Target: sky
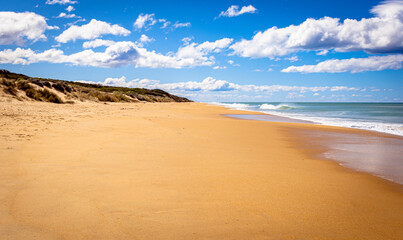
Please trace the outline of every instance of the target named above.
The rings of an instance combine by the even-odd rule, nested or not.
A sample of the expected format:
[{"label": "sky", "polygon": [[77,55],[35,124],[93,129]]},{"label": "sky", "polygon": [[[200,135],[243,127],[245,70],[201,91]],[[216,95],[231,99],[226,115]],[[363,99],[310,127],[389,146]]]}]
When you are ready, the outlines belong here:
[{"label": "sky", "polygon": [[3,1],[0,7],[0,68],[30,76],[96,83],[115,86],[157,88],[197,101],[209,102],[403,102],[403,1],[346,0],[330,1],[299,0],[225,1],[136,1],[34,0]]}]

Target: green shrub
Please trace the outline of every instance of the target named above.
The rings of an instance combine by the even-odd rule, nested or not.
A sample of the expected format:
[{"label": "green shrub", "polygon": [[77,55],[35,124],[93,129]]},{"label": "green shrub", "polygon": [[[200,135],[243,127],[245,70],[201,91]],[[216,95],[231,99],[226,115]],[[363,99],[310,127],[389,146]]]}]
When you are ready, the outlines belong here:
[{"label": "green shrub", "polygon": [[15,87],[15,82],[11,80],[2,79],[0,82],[0,84],[5,86],[6,87]]},{"label": "green shrub", "polygon": [[97,97],[99,101],[106,102],[118,102],[118,100],[114,95],[110,94],[107,94],[99,93],[95,95],[97,96],[95,97]]},{"label": "green shrub", "polygon": [[55,94],[51,92],[46,89],[39,91],[41,95],[43,100],[49,102],[58,103],[62,103],[62,100]]},{"label": "green shrub", "polygon": [[62,103],[62,100],[55,94],[46,89],[42,90],[37,90],[33,88],[30,88],[25,91],[27,97],[39,101],[51,102],[56,103]]},{"label": "green shrub", "polygon": [[57,83],[53,83],[52,86],[54,89],[60,92],[64,93],[65,89],[63,85],[65,84]]},{"label": "green shrub", "polygon": [[27,81],[23,80],[24,81],[18,81],[17,84],[17,88],[21,90],[25,91],[32,88],[32,87]]},{"label": "green shrub", "polygon": [[32,79],[30,82],[40,87],[43,87],[43,82],[40,80],[36,79]]},{"label": "green shrub", "polygon": [[26,96],[30,98],[38,101],[42,101],[41,96],[41,95],[38,91],[33,88],[29,88],[25,90],[25,92]]},{"label": "green shrub", "polygon": [[6,86],[8,87],[4,88],[4,92],[8,94],[14,95],[14,97],[17,93],[16,89],[12,86]]}]

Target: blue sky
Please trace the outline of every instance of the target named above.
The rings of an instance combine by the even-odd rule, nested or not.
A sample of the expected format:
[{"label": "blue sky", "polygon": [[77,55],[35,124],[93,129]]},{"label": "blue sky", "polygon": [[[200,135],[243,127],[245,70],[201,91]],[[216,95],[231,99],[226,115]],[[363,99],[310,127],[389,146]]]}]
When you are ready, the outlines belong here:
[{"label": "blue sky", "polygon": [[403,2],[399,0],[379,1],[299,1],[295,0],[259,1],[113,1],[55,0],[31,1],[14,0],[1,3],[0,9],[0,67],[32,76],[91,82],[110,85],[136,87],[159,88],[198,101],[365,101],[403,102],[403,53]]}]

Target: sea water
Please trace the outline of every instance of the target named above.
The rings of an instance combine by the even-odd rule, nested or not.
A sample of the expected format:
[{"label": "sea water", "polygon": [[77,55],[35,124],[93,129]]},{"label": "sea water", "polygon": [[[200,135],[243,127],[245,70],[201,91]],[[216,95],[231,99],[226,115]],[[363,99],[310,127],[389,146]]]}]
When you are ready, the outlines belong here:
[{"label": "sea water", "polygon": [[266,113],[272,115],[311,122],[324,125],[361,129],[386,133],[403,136],[403,103],[299,103],[259,102],[242,102],[230,103],[227,102],[223,103],[212,103],[234,109],[254,111]]}]

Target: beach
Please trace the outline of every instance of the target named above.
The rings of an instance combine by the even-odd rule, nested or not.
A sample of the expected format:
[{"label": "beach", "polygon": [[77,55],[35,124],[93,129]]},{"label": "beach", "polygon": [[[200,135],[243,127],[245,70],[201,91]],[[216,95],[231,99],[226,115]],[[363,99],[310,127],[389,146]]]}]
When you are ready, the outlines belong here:
[{"label": "beach", "polygon": [[309,141],[303,131],[333,131],[369,135],[374,133],[356,130],[299,123],[273,122],[235,119],[224,115],[246,113],[240,110],[229,110],[223,107],[197,103],[91,103],[59,104],[12,101],[0,101],[1,114],[0,119],[0,239],[223,239],[403,239],[403,193],[401,185],[361,172],[354,171],[341,166],[336,162],[320,159],[317,154],[324,150]]}]

